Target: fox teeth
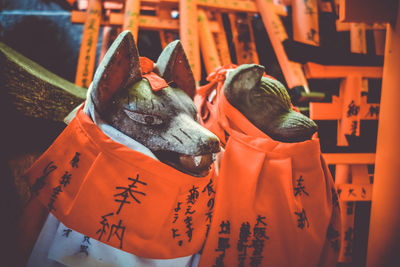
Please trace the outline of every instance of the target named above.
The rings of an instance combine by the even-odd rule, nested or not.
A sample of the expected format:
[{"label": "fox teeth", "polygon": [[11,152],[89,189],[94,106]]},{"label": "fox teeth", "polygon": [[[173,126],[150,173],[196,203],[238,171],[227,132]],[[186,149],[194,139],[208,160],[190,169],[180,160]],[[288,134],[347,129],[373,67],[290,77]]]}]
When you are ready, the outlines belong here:
[{"label": "fox teeth", "polygon": [[202,158],[202,156],[194,156],[193,158],[195,166],[198,167],[200,165]]},{"label": "fox teeth", "polygon": [[215,161],[217,157],[217,154],[216,153],[212,153],[212,161]]}]

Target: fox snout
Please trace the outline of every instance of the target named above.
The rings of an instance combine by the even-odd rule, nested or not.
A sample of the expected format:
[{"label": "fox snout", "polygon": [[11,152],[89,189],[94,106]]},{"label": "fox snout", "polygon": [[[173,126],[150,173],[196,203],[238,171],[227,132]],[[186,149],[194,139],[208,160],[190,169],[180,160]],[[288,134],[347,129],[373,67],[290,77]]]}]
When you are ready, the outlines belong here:
[{"label": "fox snout", "polygon": [[153,137],[150,143],[160,145],[152,151],[162,161],[186,173],[199,177],[206,176],[213,162],[216,158],[216,153],[220,152],[220,143],[218,137],[197,123],[193,118],[186,114],[180,114],[172,120],[168,130],[162,135]]},{"label": "fox snout", "polygon": [[217,136],[208,130],[203,127],[198,123],[186,114],[180,114],[172,121],[170,126],[167,132],[160,137],[166,139],[169,147],[164,148],[164,150],[171,150],[182,154],[195,156],[220,152],[220,147],[219,140]]}]

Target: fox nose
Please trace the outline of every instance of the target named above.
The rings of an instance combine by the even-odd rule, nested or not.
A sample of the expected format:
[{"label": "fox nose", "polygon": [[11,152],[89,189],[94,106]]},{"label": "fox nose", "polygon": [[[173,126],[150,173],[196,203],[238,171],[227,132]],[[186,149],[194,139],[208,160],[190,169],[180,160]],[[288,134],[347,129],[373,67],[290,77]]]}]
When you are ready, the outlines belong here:
[{"label": "fox nose", "polygon": [[216,153],[220,151],[220,142],[218,138],[213,133],[212,136],[207,137],[203,142],[201,145],[201,150],[205,151],[209,151],[211,153]]}]

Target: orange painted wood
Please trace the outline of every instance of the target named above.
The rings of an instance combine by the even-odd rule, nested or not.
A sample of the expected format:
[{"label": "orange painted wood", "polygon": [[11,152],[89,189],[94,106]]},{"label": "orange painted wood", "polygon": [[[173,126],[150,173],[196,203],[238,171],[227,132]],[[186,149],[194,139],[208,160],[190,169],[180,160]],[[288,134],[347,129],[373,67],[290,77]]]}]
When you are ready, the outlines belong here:
[{"label": "orange painted wood", "polygon": [[[121,9],[123,8],[124,0],[104,0],[102,1],[104,9]],[[78,0],[77,3],[78,9],[82,10],[87,9],[88,4],[88,0]]]},{"label": "orange painted wood", "polygon": [[351,263],[353,255],[354,235],[354,227],[355,207],[355,203],[352,201],[342,201],[341,211],[342,215],[341,243],[341,247],[338,259],[338,263]]},{"label": "orange painted wood", "polygon": [[388,0],[384,1],[380,0],[340,0],[339,5],[339,20],[347,22],[363,22],[367,23],[382,22],[389,22],[393,20],[396,16],[396,4],[397,0]]},{"label": "orange painted wood", "polygon": [[323,153],[323,156],[327,164],[374,164],[375,162],[375,153]]},{"label": "orange painted wood", "polygon": [[198,17],[196,0],[179,0],[179,17],[180,15],[179,24],[179,35],[184,49],[188,58],[189,64],[193,72],[194,78],[197,83],[200,81],[201,77],[200,57],[199,46],[198,26],[197,21]]},{"label": "orange painted wood", "polygon": [[[159,34],[162,48],[165,48],[170,42],[174,41],[174,33],[170,30],[158,29]],[[156,7],[156,14],[158,18],[165,19],[171,19],[172,17],[171,15],[172,9],[167,6],[163,5],[160,5]]]},{"label": "orange painted wood", "polygon": [[345,262],[347,263],[352,262],[354,243],[354,214],[355,208],[354,201],[370,201],[373,189],[369,177],[367,166],[366,164],[346,165],[338,164],[336,167],[336,177],[335,181],[338,193],[342,206],[342,223],[341,248],[339,256],[339,262]]},{"label": "orange painted wood", "polygon": [[219,31],[213,33],[214,40],[216,45],[221,64],[224,65],[230,64],[232,63],[229,49],[223,24],[222,18],[222,14],[217,12],[216,17],[216,23],[217,23],[219,27]]},{"label": "orange painted wood", "polygon": [[282,73],[287,73],[285,76],[286,81],[290,89],[296,86],[303,86],[305,90],[306,93],[310,93],[309,86],[308,88],[308,83],[303,71],[302,64],[297,62],[291,61],[288,59],[286,53],[282,47],[283,51],[282,54],[282,61],[287,63],[284,64],[286,70]]},{"label": "orange painted wood", "polygon": [[[345,201],[341,201],[341,217],[342,221],[341,222],[342,226],[341,231],[341,249],[340,249],[338,261],[344,263],[351,262],[352,258],[352,254],[351,254],[353,246],[353,238],[345,238],[346,234],[346,231],[349,231],[349,229],[353,229],[354,225],[354,215],[355,209],[354,202]],[[351,181],[351,176],[350,165],[344,164],[337,164],[335,172],[335,183],[337,188],[343,185],[349,184]]]},{"label": "orange painted wood", "polygon": [[350,165],[348,164],[338,163],[340,164],[336,164],[335,175],[335,183],[336,185],[345,184],[351,183],[351,178]]},{"label": "orange painted wood", "polygon": [[309,62],[304,65],[304,69],[306,77],[310,79],[330,79],[341,78],[346,77],[350,75],[355,74],[359,75],[364,78],[382,78],[382,67],[376,67],[354,66],[326,66],[315,63]]},{"label": "orange painted wood", "polygon": [[254,40],[253,32],[252,27],[247,14],[245,13],[230,13],[229,16],[232,34],[232,38],[234,43],[236,53],[237,63],[238,65],[245,64],[249,64],[253,63],[258,64],[259,62]]},{"label": "orange painted wood", "polygon": [[[368,30],[385,30],[386,28],[386,24],[384,23],[375,23],[371,24],[364,24],[367,31]],[[336,30],[339,31],[350,31],[350,23],[346,22],[342,22],[337,20],[336,23]]]},{"label": "orange painted wood", "polygon": [[126,0],[125,3],[125,7],[123,24],[122,26],[123,30],[130,30],[136,41],[138,38],[139,21],[140,9],[140,0]]},{"label": "orange painted wood", "polygon": [[[80,11],[72,10],[71,13],[71,22],[74,23],[85,23],[87,16],[87,12],[85,11]],[[107,25],[110,23],[102,18],[101,17],[101,22],[100,20],[101,25]],[[122,20],[121,19],[121,23],[120,26],[122,24]]]},{"label": "orange painted wood", "polygon": [[386,34],[385,30],[377,29],[375,30],[373,30],[374,39],[375,47],[375,51],[376,55],[384,55],[385,39],[385,34]]},{"label": "orange painted wood", "polygon": [[[167,30],[172,30],[179,31],[179,21],[175,19],[165,19],[154,16],[146,15],[140,15],[139,22],[139,26],[141,29],[156,30],[164,29]],[[112,25],[119,26],[123,24],[124,15],[120,13],[111,13],[109,21],[101,20],[101,25]],[[78,11],[71,11],[71,22],[76,23],[84,23],[86,18],[86,12]],[[213,32],[220,32],[220,26],[215,22],[210,22],[210,30]]]},{"label": "orange painted wood", "polygon": [[369,89],[369,82],[367,78],[362,78],[362,85],[361,92],[363,92],[368,93]]},{"label": "orange painted wood", "polygon": [[[198,5],[202,7],[207,8],[219,9],[220,11],[231,12],[239,12],[254,13],[258,13],[259,11],[254,1],[242,0],[236,0],[232,1],[226,0],[198,0]],[[284,5],[274,5],[271,7],[275,13],[281,16],[285,16],[287,15],[287,11]]]},{"label": "orange painted wood", "polygon": [[[171,19],[162,19],[155,16],[140,15],[139,20],[139,27],[145,29],[152,29],[159,30],[157,29],[179,30],[179,21]],[[108,22],[102,20],[102,25],[114,25],[118,26],[123,24],[124,15],[120,13],[110,13],[110,17]],[[84,23],[86,16],[86,12],[78,11],[71,11],[71,22],[76,23]]]},{"label": "orange painted wood", "polygon": [[365,23],[350,23],[350,50],[353,54],[354,53],[366,54],[367,52],[366,30],[366,26]]},{"label": "orange painted wood", "polygon": [[310,118],[314,120],[336,120],[340,119],[341,113],[341,108],[342,104],[338,96],[333,95],[332,98],[332,102],[330,103],[326,103],[310,102],[309,105]]},{"label": "orange painted wood", "polygon": [[360,122],[360,115],[359,109],[361,100],[361,96],[362,78],[357,75],[352,75],[342,80],[340,87],[339,93],[339,97],[342,103],[341,108],[341,113],[340,120],[338,120],[337,135],[337,146],[348,146],[348,142],[345,135],[359,136]]},{"label": "orange painted wood", "polygon": [[346,135],[350,135],[359,136],[360,126],[360,119],[367,119],[369,120],[378,118],[379,110],[379,104],[370,104],[366,103],[366,98],[361,98],[361,92],[366,90],[366,83],[365,78],[380,78],[382,74],[382,68],[378,67],[341,66],[325,66],[313,63],[307,63],[304,67],[307,78],[343,78],[340,86],[339,97],[332,96],[332,103],[310,103],[310,117],[317,120],[334,119],[338,119],[337,136],[337,146],[348,146]]},{"label": "orange painted wood", "polygon": [[161,45],[163,49],[171,42],[175,40],[175,32],[170,30],[160,30],[160,35]]},{"label": "orange painted wood", "polygon": [[[310,117],[314,120],[337,120],[341,118],[341,112],[342,102],[338,96],[332,96],[332,103],[325,103],[311,102],[309,105],[310,109]],[[359,106],[359,111],[360,119],[365,120],[378,120],[379,116],[380,105],[376,103],[367,103],[366,96],[361,97],[361,102]]]},{"label": "orange painted wood", "polygon": [[371,201],[372,195],[373,186],[370,184],[361,185],[359,184],[340,184],[342,185],[337,185],[337,189],[340,194],[339,195],[341,201]]},{"label": "orange painted wood", "polygon": [[86,19],[84,26],[79,56],[78,61],[75,83],[79,86],[88,88],[92,80],[95,64],[96,49],[98,37],[101,18],[102,10],[101,0],[90,0],[89,2]]},{"label": "orange painted wood", "polygon": [[217,68],[221,66],[221,61],[220,63],[218,52],[214,40],[212,33],[209,29],[208,20],[206,12],[202,9],[198,9],[198,25],[200,40],[200,44],[201,52],[205,66],[207,74],[212,73]]},{"label": "orange painted wood", "polygon": [[308,85],[307,81],[302,70],[301,64],[293,62],[289,60],[282,44],[282,42],[288,38],[286,31],[278,15],[274,11],[272,0],[255,0],[269,37],[280,65],[286,81],[290,89],[296,86],[303,86],[309,93]]},{"label": "orange painted wood", "polygon": [[293,35],[293,39],[299,42],[315,46],[319,46],[319,34],[318,11],[318,0],[306,0],[308,1],[301,0],[292,0],[292,17]]},{"label": "orange painted wood", "polygon": [[[205,8],[211,8],[219,10],[225,12],[237,12],[258,13],[258,10],[254,1],[248,0],[238,0],[234,1],[222,0],[198,0],[198,6]],[[140,5],[156,6],[160,4],[173,6],[174,8],[178,7],[179,0],[142,0]],[[287,11],[285,5],[274,5],[273,7],[276,14],[283,16],[287,16]],[[122,5],[117,3],[105,2],[104,4],[104,8],[111,8],[115,9]],[[80,9],[86,9],[87,5],[84,1],[80,1]]]},{"label": "orange painted wood", "polygon": [[[398,86],[400,83],[400,76],[398,71],[400,67],[400,16],[398,15],[392,25],[388,25],[386,37],[385,57],[382,80],[381,100],[380,105],[381,109],[378,130],[375,167],[374,180],[374,189],[372,195],[370,229],[369,234],[367,260],[367,267],[376,266],[392,266],[400,261],[400,255],[399,251],[400,245],[400,196],[399,192],[400,184],[400,173],[399,169],[400,163],[399,151],[400,143],[400,121],[397,115],[397,111],[399,107],[400,91]],[[397,8],[397,15],[400,14],[400,4]]]},{"label": "orange painted wood", "polygon": [[351,167],[352,184],[357,185],[364,185],[372,183],[370,181],[367,164],[352,164]]},{"label": "orange painted wood", "polygon": [[327,2],[320,0],[318,0],[318,7],[321,12],[325,12],[330,13],[332,12],[332,7],[331,2]]}]

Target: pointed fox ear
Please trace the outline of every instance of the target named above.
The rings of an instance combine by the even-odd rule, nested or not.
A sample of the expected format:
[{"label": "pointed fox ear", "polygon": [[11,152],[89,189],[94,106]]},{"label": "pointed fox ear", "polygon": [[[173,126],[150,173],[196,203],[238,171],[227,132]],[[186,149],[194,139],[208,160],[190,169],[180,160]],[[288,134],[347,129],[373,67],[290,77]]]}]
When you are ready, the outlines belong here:
[{"label": "pointed fox ear", "polygon": [[224,90],[225,96],[229,102],[233,103],[237,99],[244,98],[245,92],[250,90],[260,83],[265,68],[262,66],[254,64],[244,64],[229,72],[224,84]]},{"label": "pointed fox ear", "polygon": [[142,79],[138,53],[133,36],[130,31],[123,31],[115,40],[105,55],[96,72],[92,83],[91,96],[93,102],[98,112],[104,111],[107,106],[107,104],[113,95],[118,91],[125,88],[130,85]]},{"label": "pointed fox ear", "polygon": [[184,91],[193,99],[195,94],[196,87],[194,77],[187,58],[180,41],[176,40],[167,45],[159,57],[156,63],[155,67],[159,74],[168,82],[172,81],[176,83],[178,87]]}]

